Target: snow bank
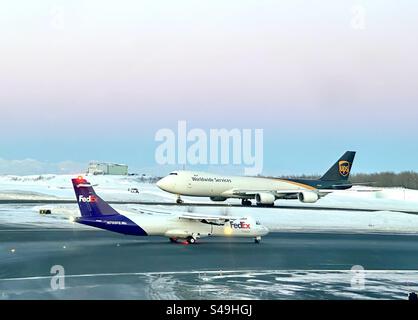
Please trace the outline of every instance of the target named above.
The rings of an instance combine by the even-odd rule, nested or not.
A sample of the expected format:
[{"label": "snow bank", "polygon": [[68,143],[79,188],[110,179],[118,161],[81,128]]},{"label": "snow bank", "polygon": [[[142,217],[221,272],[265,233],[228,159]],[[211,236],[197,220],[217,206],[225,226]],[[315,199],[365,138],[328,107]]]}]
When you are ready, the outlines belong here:
[{"label": "snow bank", "polygon": [[[272,230],[325,231],[364,232],[397,232],[418,233],[418,191],[398,188],[381,188],[378,192],[366,187],[355,187],[350,190],[344,191],[337,191],[323,198],[314,204],[302,204],[306,207],[312,207],[312,210],[259,208],[251,207],[178,207],[158,205],[153,206],[139,205],[115,205],[115,209],[130,211],[140,214],[170,214],[183,211],[207,214],[218,214],[236,216],[253,216]],[[37,175],[35,176],[0,176],[0,199],[74,199],[74,194],[71,183],[72,175]],[[89,181],[94,185],[97,192],[106,200],[171,202],[175,201],[175,196],[160,190],[155,184],[143,183],[139,176],[88,176]],[[47,206],[53,210],[53,215],[42,216],[38,213],[43,206],[0,205],[0,224],[13,223],[52,227],[84,227],[70,222],[68,218],[80,215],[76,204]],[[321,210],[321,207],[329,207],[355,209],[364,209],[379,210],[374,212],[330,210]],[[292,206],[301,206],[299,200],[278,200],[275,205]],[[211,202],[206,198],[195,198],[183,197],[186,202]],[[140,194],[130,193],[129,188],[137,188]],[[417,215],[398,212],[400,211],[416,211]],[[239,200],[228,200],[229,203],[239,203]]]}]

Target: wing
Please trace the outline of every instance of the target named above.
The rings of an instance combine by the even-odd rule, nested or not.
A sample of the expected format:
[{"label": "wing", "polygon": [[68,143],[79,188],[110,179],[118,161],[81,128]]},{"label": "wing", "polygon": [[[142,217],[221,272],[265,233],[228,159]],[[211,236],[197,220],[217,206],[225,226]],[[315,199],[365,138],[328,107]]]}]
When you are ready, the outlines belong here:
[{"label": "wing", "polygon": [[241,219],[245,219],[246,218],[229,216],[213,215],[192,214],[188,214],[184,213],[186,214],[179,214],[178,217],[179,219],[195,221],[199,221],[203,223],[218,225],[224,225],[231,220]]},{"label": "wing", "polygon": [[266,193],[274,195],[277,198],[288,198],[286,197],[292,198],[297,197],[298,193],[305,191],[314,192],[323,195],[333,192],[334,191],[328,190],[320,191],[316,189],[312,190],[304,189],[300,188],[302,189],[274,190],[232,190],[231,194],[234,196],[245,197],[249,197],[254,198],[256,194],[262,193]]},{"label": "wing", "polygon": [[297,195],[301,192],[315,192],[321,197],[325,196],[336,191],[361,192],[372,192],[381,191],[381,189],[372,188],[364,189],[340,189],[342,190],[334,189],[316,189],[310,190],[300,188],[302,189],[276,190],[248,190],[242,189],[240,190],[236,189],[229,192],[230,195],[238,197],[243,197],[254,198],[256,194],[261,193],[266,193],[274,195],[277,199],[284,198],[290,199],[297,198]]}]

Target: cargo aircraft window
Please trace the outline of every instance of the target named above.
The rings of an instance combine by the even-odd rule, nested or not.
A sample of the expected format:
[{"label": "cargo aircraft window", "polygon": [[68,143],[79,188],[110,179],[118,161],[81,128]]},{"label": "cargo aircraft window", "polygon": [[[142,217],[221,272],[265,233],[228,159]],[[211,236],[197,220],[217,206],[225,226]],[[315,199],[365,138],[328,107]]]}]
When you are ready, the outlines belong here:
[{"label": "cargo aircraft window", "polygon": [[179,175],[175,172],[173,172],[168,175]]}]

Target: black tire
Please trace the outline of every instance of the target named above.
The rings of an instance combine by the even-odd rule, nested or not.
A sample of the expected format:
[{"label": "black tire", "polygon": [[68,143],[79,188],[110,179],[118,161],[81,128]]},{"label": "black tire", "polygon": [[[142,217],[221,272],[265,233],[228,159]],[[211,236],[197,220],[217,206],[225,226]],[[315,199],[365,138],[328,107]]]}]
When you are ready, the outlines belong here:
[{"label": "black tire", "polygon": [[177,243],[177,239],[173,238],[169,238],[170,242],[173,243]]},{"label": "black tire", "polygon": [[196,241],[197,240],[193,237],[189,237],[188,236],[187,241],[189,244],[194,244]]}]

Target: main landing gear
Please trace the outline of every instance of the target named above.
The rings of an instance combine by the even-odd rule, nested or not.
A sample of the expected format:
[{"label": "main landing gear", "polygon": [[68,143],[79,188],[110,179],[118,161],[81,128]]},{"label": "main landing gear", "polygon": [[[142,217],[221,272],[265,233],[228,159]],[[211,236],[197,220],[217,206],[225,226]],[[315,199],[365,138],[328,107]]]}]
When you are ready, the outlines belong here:
[{"label": "main landing gear", "polygon": [[[186,238],[187,243],[191,244],[195,244],[196,242],[196,238],[191,236],[190,236]],[[173,237],[170,237],[169,239],[171,243],[178,243],[178,239]]]},{"label": "main landing gear", "polygon": [[258,236],[254,238],[254,242],[258,244],[261,242],[261,236]]},{"label": "main landing gear", "polygon": [[252,204],[251,200],[246,199],[242,199],[242,201],[241,201],[243,206],[251,206]]},{"label": "main landing gear", "polygon": [[196,239],[194,237],[190,236],[187,238],[187,242],[190,244],[194,244],[196,241]]}]

